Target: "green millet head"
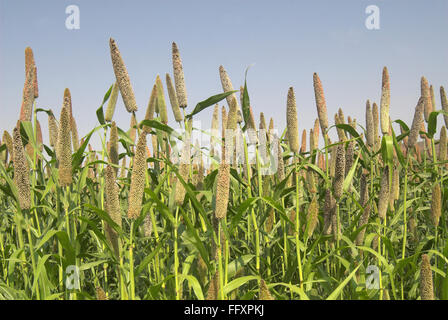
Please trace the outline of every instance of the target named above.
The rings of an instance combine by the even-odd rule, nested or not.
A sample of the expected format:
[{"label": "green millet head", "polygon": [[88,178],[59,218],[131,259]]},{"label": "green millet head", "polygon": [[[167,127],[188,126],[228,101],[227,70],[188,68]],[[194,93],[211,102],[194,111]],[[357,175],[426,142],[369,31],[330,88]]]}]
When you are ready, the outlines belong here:
[{"label": "green millet head", "polygon": [[166,105],[163,88],[163,85],[159,75],[158,74],[156,78],[157,96],[157,105],[158,107],[161,120],[162,123],[167,124],[168,122],[167,108]]},{"label": "green millet head", "polygon": [[[118,166],[119,162],[118,141],[118,130],[115,121],[113,121],[111,125],[110,138],[109,143],[110,141],[109,154],[109,162]],[[119,167],[114,167],[114,171],[116,175]]]},{"label": "green millet head", "polygon": [[50,110],[50,114],[48,116],[48,122],[49,134],[50,144],[52,147],[56,147],[58,139],[58,133],[59,129],[58,128],[58,124],[56,119],[54,115],[52,110]]},{"label": "green millet head", "polygon": [[442,201],[442,197],[440,185],[436,183],[432,191],[431,212],[431,220],[433,225],[437,228],[439,224],[439,222],[441,215]]},{"label": "green millet head", "polygon": [[172,56],[173,70],[176,93],[180,109],[181,108],[187,108],[187,93],[186,91],[184,75],[182,62],[178,48],[176,43],[174,41],[172,44]]},{"label": "green millet head", "polygon": [[[448,102],[445,90],[443,86],[441,86],[440,89],[441,102],[442,106],[442,110],[443,110],[448,113]],[[445,126],[448,127],[448,116],[446,113],[444,116],[445,124]]]},{"label": "green millet head", "polygon": [[3,133],[2,140],[6,145],[9,155],[10,161],[13,161],[14,159],[14,150],[12,137],[10,136],[9,132],[5,130]]},{"label": "green millet head", "polygon": [[447,127],[443,126],[440,133],[439,146],[439,153],[438,157],[441,162],[446,160],[447,158],[447,133],[446,128]]},{"label": "green millet head", "polygon": [[180,109],[179,106],[177,95],[171,79],[168,73],[166,75],[166,81],[169,98],[172,109],[175,119],[176,122],[181,122],[183,121],[183,117]]},{"label": "green millet head", "polygon": [[110,43],[110,48],[111,58],[115,75],[124,104],[126,108],[129,113],[136,112],[138,109],[136,102],[134,93],[126,67],[123,60],[120,52],[114,39],[110,38],[109,45]]},{"label": "green millet head", "polygon": [[287,102],[287,131],[289,144],[291,152],[296,153],[300,152],[299,151],[298,125],[298,121],[296,105],[296,101],[294,92],[293,87],[290,87],[288,91]]},{"label": "green millet head", "polygon": [[111,122],[113,117],[117,101],[119,89],[118,84],[119,83],[115,82],[112,87],[112,90],[109,98],[108,103],[105,114],[105,121],[110,122]]}]

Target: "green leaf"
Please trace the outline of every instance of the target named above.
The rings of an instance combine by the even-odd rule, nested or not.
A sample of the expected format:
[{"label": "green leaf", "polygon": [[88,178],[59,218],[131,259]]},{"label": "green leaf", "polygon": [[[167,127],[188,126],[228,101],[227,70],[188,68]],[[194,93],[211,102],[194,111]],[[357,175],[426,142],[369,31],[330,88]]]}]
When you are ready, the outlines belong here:
[{"label": "green leaf", "polygon": [[326,300],[336,300],[337,298],[340,294],[343,289],[353,277],[356,273],[356,272],[361,266],[361,264],[357,266],[343,282],[341,282],[339,286],[328,296]]},{"label": "green leaf", "polygon": [[195,294],[199,301],[200,300],[204,300],[204,298],[201,286],[198,281],[194,276],[190,275],[180,274],[179,277],[181,280],[186,279],[191,287],[192,287]]},{"label": "green leaf", "polygon": [[230,91],[212,96],[205,100],[198,103],[194,109],[193,112],[186,116],[186,118],[190,118],[194,115],[198,113],[208,107],[215,104],[230,95],[238,91],[236,90],[232,91]]},{"label": "green leaf", "polygon": [[357,166],[358,161],[360,157],[360,153],[359,153],[354,163],[353,164],[344,180],[343,184],[343,188],[344,192],[347,192],[351,183],[353,179],[354,174]]},{"label": "green leaf", "polygon": [[384,135],[382,139],[381,148],[381,152],[383,161],[389,165],[392,168],[394,157],[393,151],[394,147],[393,142],[393,138],[390,136]]},{"label": "green leaf", "polygon": [[232,278],[235,274],[247,264],[256,256],[252,254],[248,254],[246,255],[240,256],[234,260],[230,262],[227,266],[227,272],[228,278]]},{"label": "green leaf", "polygon": [[101,125],[102,125],[106,124],[104,116],[103,106],[108,99],[109,99],[113,86],[112,84],[109,89],[106,93],[103,99],[101,106],[98,108],[96,112],[97,118]]},{"label": "green leaf", "polygon": [[231,281],[224,286],[223,290],[225,295],[229,294],[232,291],[242,286],[248,282],[249,281],[253,280],[257,280],[260,278],[257,276],[244,276],[239,278],[238,278]]},{"label": "green leaf", "polygon": [[137,277],[140,273],[144,271],[146,267],[151,261],[159,250],[164,242],[165,239],[159,239],[159,242],[154,250],[152,250],[150,254],[145,257],[141,263],[140,263],[135,272],[135,277]]}]

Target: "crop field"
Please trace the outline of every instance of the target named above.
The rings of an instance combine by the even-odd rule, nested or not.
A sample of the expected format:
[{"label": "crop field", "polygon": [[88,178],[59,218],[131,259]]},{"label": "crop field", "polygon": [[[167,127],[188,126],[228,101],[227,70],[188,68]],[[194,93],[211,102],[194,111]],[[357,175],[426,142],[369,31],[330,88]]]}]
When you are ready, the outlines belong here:
[{"label": "crop field", "polygon": [[[365,101],[365,119],[354,119],[340,108],[334,115],[328,114],[324,91],[333,84],[310,73],[315,95],[315,124],[310,126],[300,121],[301,104],[293,86],[284,90],[284,105],[276,107],[288,126],[280,129],[250,102],[250,81],[234,87],[223,65],[218,68],[223,91],[200,102],[189,100],[180,51],[176,43],[172,44],[172,74],[156,75],[146,109],[138,106],[124,59],[115,40],[110,39],[110,60],[115,76],[98,96],[103,103],[87,117],[97,117],[97,126],[89,132],[78,132],[69,88],[57,94],[63,97],[58,110],[46,109],[39,104],[38,74],[32,48],[26,47],[23,98],[18,121],[2,131],[0,150],[0,299],[67,300],[326,300],[448,300],[448,171],[447,148],[448,102],[444,88],[436,89],[422,75],[420,99],[406,112],[414,114],[412,123],[390,118],[390,81],[388,67],[378,71],[378,88],[381,92],[381,101]],[[122,99],[129,116],[129,127],[118,128],[114,118],[117,99]],[[213,110],[211,130],[195,127],[195,118]],[[48,140],[44,140],[40,123],[48,121]],[[176,126],[168,125],[171,116]]]}]

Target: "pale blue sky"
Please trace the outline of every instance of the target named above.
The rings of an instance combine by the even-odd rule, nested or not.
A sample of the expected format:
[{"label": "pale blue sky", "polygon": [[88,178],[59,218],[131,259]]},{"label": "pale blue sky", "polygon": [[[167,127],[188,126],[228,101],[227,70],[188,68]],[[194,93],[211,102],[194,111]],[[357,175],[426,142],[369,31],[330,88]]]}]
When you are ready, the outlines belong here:
[{"label": "pale blue sky", "polygon": [[[24,78],[24,48],[32,46],[38,70],[39,90],[38,107],[53,109],[59,118],[64,88],[70,88],[80,137],[86,135],[97,123],[95,113],[107,89],[115,80],[110,58],[108,40],[110,36],[116,40],[128,69],[139,108],[137,115],[140,121],[144,116],[153,82],[157,74],[172,73],[171,56],[171,41],[177,42],[183,60],[190,112],[197,102],[222,91],[218,69],[221,64],[226,68],[236,89],[243,83],[245,68],[254,63],[248,74],[248,84],[251,101],[258,122],[259,112],[263,111],[268,119],[273,116],[277,127],[283,129],[285,122],[286,98],[288,87],[293,86],[296,94],[300,131],[311,128],[317,116],[312,81],[313,72],[318,72],[324,87],[330,120],[339,107],[364,125],[365,100],[380,101],[382,67],[388,66],[391,80],[391,119],[400,118],[410,123],[420,92],[420,78],[423,74],[436,89],[437,108],[440,109],[439,86],[447,86],[448,60],[448,0],[410,1],[406,0],[280,1],[216,1],[204,0],[174,1],[48,0],[42,1],[0,0],[0,107],[2,111],[0,129],[11,130],[17,121],[21,103]],[[65,26],[65,8],[72,3],[80,8],[80,30],[67,30]],[[380,8],[380,30],[369,30],[365,27],[366,7],[373,4]],[[126,130],[131,119],[119,98],[115,118],[119,126]],[[212,109],[202,112],[203,128],[209,125]],[[39,116],[46,138],[47,118],[42,112]]]}]

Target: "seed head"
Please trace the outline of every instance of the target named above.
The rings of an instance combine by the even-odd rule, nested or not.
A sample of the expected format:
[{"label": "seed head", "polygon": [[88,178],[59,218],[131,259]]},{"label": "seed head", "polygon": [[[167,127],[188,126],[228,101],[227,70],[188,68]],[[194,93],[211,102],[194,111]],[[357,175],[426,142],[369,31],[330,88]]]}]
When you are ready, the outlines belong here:
[{"label": "seed head", "polygon": [[422,256],[422,260],[420,272],[420,290],[421,300],[434,300],[434,294],[432,274],[430,262],[429,258],[427,254],[423,254]]},{"label": "seed head", "polygon": [[300,153],[305,153],[306,151],[306,132],[305,128],[302,132],[302,137],[301,144]]},{"label": "seed head", "polygon": [[27,71],[24,85],[22,102],[20,116],[20,121],[31,121],[33,107],[34,97],[34,73],[33,68],[29,68]]},{"label": "seed head", "polygon": [[49,134],[50,144],[52,147],[56,147],[58,139],[58,124],[56,119],[54,115],[52,110],[50,110],[50,114],[48,116],[48,120]]},{"label": "seed head", "polygon": [[423,98],[424,104],[424,113],[425,121],[428,122],[429,120],[429,114],[433,111],[432,108],[432,104],[430,90],[429,84],[426,78],[422,76],[421,81],[421,97]]},{"label": "seed head", "polygon": [[423,123],[424,100],[424,99],[421,96],[416,107],[412,124],[408,138],[408,150],[413,148],[416,144],[419,135],[419,131]]},{"label": "seed head", "polygon": [[6,145],[7,149],[8,154],[9,152],[10,161],[14,161],[14,150],[13,141],[8,131],[5,130],[3,133],[2,140]]},{"label": "seed head", "polygon": [[134,93],[127,70],[123,60],[120,52],[114,39],[110,38],[110,50],[113,67],[116,78],[123,101],[126,108],[129,113],[136,112],[138,109],[136,102]]},{"label": "seed head", "polygon": [[217,182],[216,196],[215,217],[218,219],[222,219],[226,216],[227,212],[228,202],[229,198],[230,178],[230,165],[224,161],[222,161],[219,167],[218,171]]},{"label": "seed head", "polygon": [[69,103],[69,99],[65,95],[64,99],[64,103],[61,112],[60,119],[60,123],[58,137],[58,142],[56,150],[57,157],[59,164],[59,182],[61,186],[69,186],[72,182],[72,178],[71,155],[72,151],[71,146],[70,126]]},{"label": "seed head", "polygon": [[[234,91],[234,89],[231,81],[226,71],[222,65],[219,68],[220,77],[223,90],[223,92]],[[226,98],[229,108],[231,107],[232,100],[235,98],[236,101],[236,94],[234,93],[230,95],[226,97]],[[236,102],[237,111],[241,109],[240,108],[238,102]]]},{"label": "seed head", "polygon": [[180,108],[187,108],[187,94],[185,84],[182,62],[178,48],[176,43],[173,41],[172,48],[172,56],[173,70],[176,93],[178,101]]},{"label": "seed head", "polygon": [[220,289],[219,270],[217,270],[214,275],[212,279],[210,280],[207,292],[206,300],[217,300],[218,298],[218,293]]},{"label": "seed head", "polygon": [[[360,228],[366,225],[368,222],[370,216],[371,206],[369,202],[364,208],[364,210],[362,215],[360,219],[358,224],[358,228]],[[356,240],[356,244],[357,246],[361,246],[362,245],[364,241],[364,237],[366,230],[366,228],[363,228],[358,234]]]},{"label": "seed head", "polygon": [[327,235],[331,234],[332,230],[332,217],[335,213],[336,206],[336,202],[332,195],[331,190],[327,189],[325,194],[324,211],[324,226],[323,231],[325,235]]},{"label": "seed head", "polygon": [[96,290],[97,301],[98,300],[108,300],[107,296],[105,292],[101,287],[97,287]]},{"label": "seed head", "polygon": [[[118,166],[119,162],[118,143],[118,130],[115,121],[113,121],[111,126],[110,137],[110,141],[109,139],[110,144],[109,151],[109,162]],[[118,168],[114,166],[114,172],[116,176],[118,169]]]},{"label": "seed head", "polygon": [[288,91],[287,102],[287,130],[288,138],[290,149],[293,153],[299,153],[298,125],[298,120],[296,106],[296,101],[294,92],[293,87],[290,87]]},{"label": "seed head", "polygon": [[129,194],[129,199],[128,218],[134,219],[138,218],[140,214],[145,183],[146,157],[146,133],[141,131],[138,141],[134,158],[133,163],[133,167],[131,177],[131,182]]},{"label": "seed head", "polygon": [[158,74],[156,78],[157,98],[157,105],[158,107],[161,120],[162,123],[166,124],[168,123],[168,119],[167,110],[165,99],[163,89],[163,84]]},{"label": "seed head", "polygon": [[[187,134],[182,150],[182,153],[180,159],[179,173],[182,178],[185,182],[188,182],[189,173],[190,169],[191,147],[191,137]],[[182,205],[186,192],[186,191],[182,183],[178,180],[176,183],[176,190],[175,201],[178,206]]]},{"label": "seed head", "polygon": [[[105,178],[106,182],[105,191],[105,198],[106,208],[107,212],[112,220],[121,228],[122,225],[121,210],[119,199],[119,192],[118,187],[116,183],[116,176],[114,168],[112,166],[108,165],[105,170]],[[118,238],[118,234],[111,226],[107,225],[106,232],[107,230],[106,236],[107,235],[114,249],[116,255],[118,258],[119,253]]]},{"label": "seed head", "polygon": [[131,140],[135,143],[136,139],[137,129],[137,121],[135,115],[135,113],[134,112],[131,116],[130,125],[130,131],[129,135]]},{"label": "seed head", "polygon": [[116,81],[113,85],[111,93],[109,98],[108,103],[105,114],[105,121],[111,122],[114,114],[115,109],[118,96],[119,89],[118,84]]},{"label": "seed head", "polygon": [[[154,119],[154,115],[157,102],[157,87],[155,83],[152,89],[148,105],[146,110],[145,119],[146,120],[152,120]],[[145,132],[149,133],[151,128],[145,125],[144,128],[143,126]]]},{"label": "seed head", "polygon": [[389,203],[390,192],[389,177],[389,167],[385,166],[382,173],[381,180],[379,197],[378,202],[378,214],[381,219],[384,220],[386,216],[387,210]]},{"label": "seed head", "polygon": [[322,133],[323,137],[328,127],[328,120],[326,102],[325,100],[323,88],[320,79],[317,74],[318,73],[314,73],[313,76],[313,80],[315,97],[317,110],[320,126],[322,130]]},{"label": "seed head", "polygon": [[264,280],[262,278],[260,281],[260,289],[259,293],[260,299],[258,300],[275,300],[275,298],[271,295],[267,286]]},{"label": "seed head", "polygon": [[439,161],[441,162],[446,160],[447,158],[447,133],[446,128],[447,127],[443,126],[440,133],[439,146]]},{"label": "seed head", "polygon": [[312,200],[310,204],[308,209],[307,220],[307,229],[308,231],[307,236],[309,239],[313,233],[318,222],[318,215],[319,209],[317,201],[317,196],[315,195]]},{"label": "seed head", "polygon": [[380,105],[381,125],[381,130],[384,135],[387,135],[389,131],[389,119],[390,97],[390,82],[387,67],[383,67],[382,86],[382,92]]},{"label": "seed head", "polygon": [[370,102],[371,101],[367,100],[366,105],[366,136],[368,145],[372,148],[374,145],[375,140],[374,135],[374,123],[372,111],[371,107]]},{"label": "seed head", "polygon": [[176,92],[171,79],[168,73],[166,75],[166,80],[168,93],[172,109],[175,119],[176,122],[181,122],[183,121],[183,117],[179,107],[178,99],[176,93]]},{"label": "seed head", "polygon": [[[347,139],[345,132],[343,129],[337,127],[337,131],[338,137],[340,141],[346,141]],[[343,114],[341,118],[341,116],[337,114],[335,114],[334,117],[335,123],[336,125],[340,124],[344,124],[344,120]],[[341,111],[342,113],[342,109],[338,109]]]},{"label": "seed head", "polygon": [[25,154],[20,133],[20,131],[17,127],[13,129],[13,145],[14,151],[13,153],[14,157],[13,161],[14,171],[14,182],[17,188],[19,205],[22,210],[26,210],[30,209],[31,205],[31,194],[29,174],[29,168],[27,160]]},{"label": "seed head", "polygon": [[33,83],[34,99],[38,98],[38,89],[37,74],[37,70],[32,49],[28,46],[25,50],[25,73],[26,75],[29,70],[32,70],[33,74]]},{"label": "seed head", "polygon": [[436,183],[432,191],[431,213],[431,220],[433,224],[436,228],[438,227],[441,214],[442,198],[440,184]]},{"label": "seed head", "polygon": [[282,152],[283,152],[280,141],[278,141],[278,153],[277,151],[278,158],[277,173],[277,177],[279,182],[284,180],[285,178],[285,170],[283,156]]},{"label": "seed head", "polygon": [[[448,102],[446,94],[443,86],[441,86],[440,89],[441,102],[442,106],[442,110],[443,110],[448,113]],[[444,115],[445,125],[447,128],[448,126],[448,115]]]},{"label": "seed head", "polygon": [[345,176],[345,169],[346,161],[344,144],[339,144],[337,148],[336,158],[335,169],[335,176],[333,182],[333,186],[334,196],[338,202],[342,195],[343,191],[343,183]]}]

